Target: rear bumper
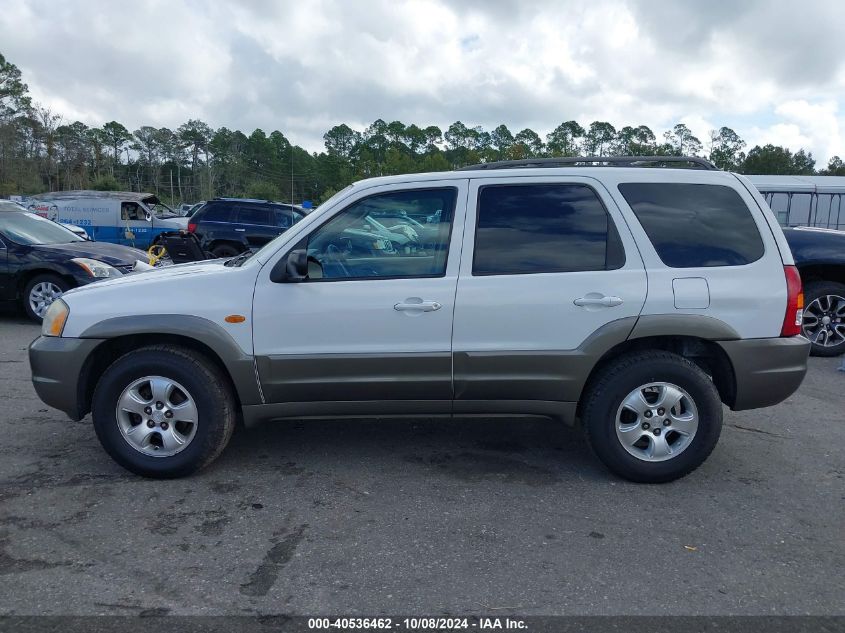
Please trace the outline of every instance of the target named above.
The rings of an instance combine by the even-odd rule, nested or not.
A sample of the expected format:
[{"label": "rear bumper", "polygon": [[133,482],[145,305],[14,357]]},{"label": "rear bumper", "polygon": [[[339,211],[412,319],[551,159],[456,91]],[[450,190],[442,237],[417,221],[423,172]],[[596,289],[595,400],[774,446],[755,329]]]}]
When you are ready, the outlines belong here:
[{"label": "rear bumper", "polygon": [[731,408],[736,411],[770,406],[778,404],[794,393],[799,387],[807,371],[807,361],[810,349],[810,342],[801,336],[786,338],[752,339],[718,342],[729,358],[734,368],[736,391]]},{"label": "rear bumper", "polygon": [[73,420],[80,420],[85,414],[85,395],[82,390],[87,369],[86,361],[97,346],[102,343],[102,339],[91,339],[52,337],[42,336],[34,340],[28,349],[34,387],[39,397],[45,404],[64,412]]}]

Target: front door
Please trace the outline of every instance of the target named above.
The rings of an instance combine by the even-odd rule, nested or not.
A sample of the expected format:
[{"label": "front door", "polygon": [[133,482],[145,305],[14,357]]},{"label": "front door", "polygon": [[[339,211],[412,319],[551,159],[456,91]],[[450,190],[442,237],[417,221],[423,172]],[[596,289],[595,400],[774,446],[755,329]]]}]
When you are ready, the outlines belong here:
[{"label": "front door", "polygon": [[0,236],[0,300],[5,300],[14,299],[14,285],[8,261],[8,250],[2,236]]},{"label": "front door", "polygon": [[620,212],[599,182],[584,177],[512,177],[471,181],[467,217],[467,232],[463,247],[454,324],[455,413],[487,409],[484,401],[507,400],[562,402],[577,400],[585,375],[597,360],[584,357],[590,352],[588,339],[606,335],[618,342],[625,341],[646,298],[646,277],[644,266]]},{"label": "front door", "polygon": [[[314,412],[333,415],[364,413],[450,413],[452,396],[451,331],[465,210],[467,179],[443,181],[374,187],[363,190],[305,235],[295,237],[295,249],[306,249],[309,257],[309,279],[295,283],[273,283],[269,278],[269,264],[262,272],[256,286],[253,311],[255,352],[264,398],[269,403],[329,403]],[[400,210],[439,218],[427,225],[427,237],[412,229],[396,226],[389,230],[374,226],[368,217],[383,210]]]},{"label": "front door", "polygon": [[152,229],[152,220],[151,215],[139,202],[120,202],[120,224],[117,231],[117,243],[138,248],[145,248],[151,241]]}]

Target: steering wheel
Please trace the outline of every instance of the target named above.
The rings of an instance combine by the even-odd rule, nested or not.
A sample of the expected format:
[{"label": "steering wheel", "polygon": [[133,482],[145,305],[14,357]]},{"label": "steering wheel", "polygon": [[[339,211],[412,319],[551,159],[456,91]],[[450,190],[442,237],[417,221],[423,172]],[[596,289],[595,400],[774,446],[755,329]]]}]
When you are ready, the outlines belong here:
[{"label": "steering wheel", "polygon": [[326,254],[339,269],[344,277],[352,277],[351,273],[342,261],[342,251],[333,243],[329,243],[324,250]]}]

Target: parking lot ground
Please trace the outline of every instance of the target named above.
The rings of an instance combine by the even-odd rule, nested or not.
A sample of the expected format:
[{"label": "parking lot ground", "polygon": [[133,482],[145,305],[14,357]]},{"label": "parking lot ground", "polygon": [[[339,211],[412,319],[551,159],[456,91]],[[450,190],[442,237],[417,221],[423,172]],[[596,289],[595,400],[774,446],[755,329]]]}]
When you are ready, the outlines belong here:
[{"label": "parking lot ground", "polygon": [[422,615],[667,614],[845,614],[845,373],[835,371],[842,359],[811,359],[810,373],[799,392],[777,408],[727,414],[721,441],[707,463],[685,479],[666,485],[634,485],[611,476],[590,453],[580,434],[547,421],[511,419],[456,421],[417,420],[286,422],[238,433],[220,460],[193,478],[170,481],[145,480],[122,471],[100,448],[88,418],[74,423],[40,403],[30,383],[26,349],[38,328],[8,313],[0,321],[0,614],[418,614]]}]

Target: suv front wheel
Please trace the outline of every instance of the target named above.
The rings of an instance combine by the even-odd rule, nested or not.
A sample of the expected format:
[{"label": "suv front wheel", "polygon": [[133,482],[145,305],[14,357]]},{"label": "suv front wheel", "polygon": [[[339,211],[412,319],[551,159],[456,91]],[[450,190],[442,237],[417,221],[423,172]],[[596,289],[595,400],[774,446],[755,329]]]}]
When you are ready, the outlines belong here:
[{"label": "suv front wheel", "polygon": [[119,358],[104,372],[95,389],[92,404],[93,424],[99,440],[111,457],[127,470],[143,476],[158,478],[169,478],[187,475],[211,463],[227,445],[235,425],[236,418],[234,398],[228,380],[216,366],[203,356],[188,349],[167,345],[146,347],[132,351]]},{"label": "suv front wheel", "polygon": [[596,376],[587,392],[582,412],[582,419],[589,443],[600,460],[613,472],[632,481],[650,483],[668,482],[688,474],[704,462],[718,442],[722,424],[722,405],[717,391],[711,380],[700,368],[681,356],[665,351],[652,351],[627,355],[616,359]]}]

